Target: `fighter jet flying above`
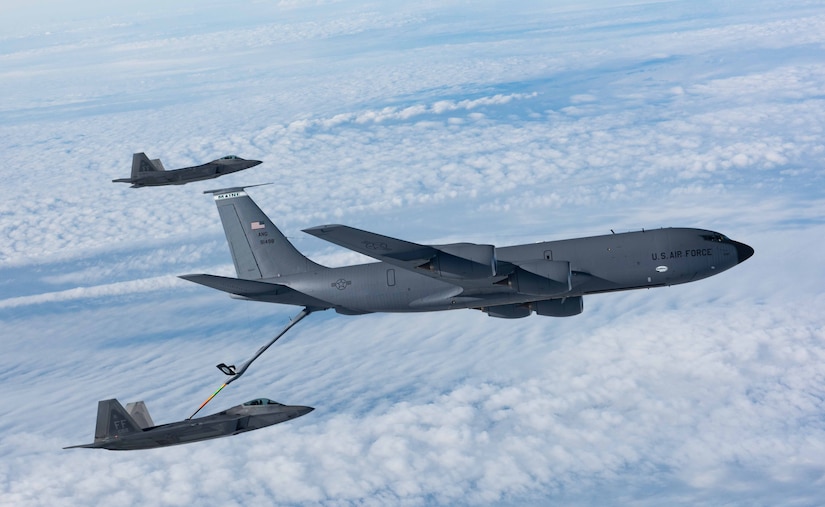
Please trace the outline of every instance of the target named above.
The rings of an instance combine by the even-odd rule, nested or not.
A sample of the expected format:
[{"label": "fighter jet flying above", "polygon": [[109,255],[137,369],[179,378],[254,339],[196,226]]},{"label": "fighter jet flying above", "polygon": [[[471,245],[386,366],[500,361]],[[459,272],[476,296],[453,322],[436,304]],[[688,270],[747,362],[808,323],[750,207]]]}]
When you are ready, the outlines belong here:
[{"label": "fighter jet flying above", "polygon": [[423,312],[467,308],[478,309],[495,318],[521,318],[533,314],[556,317],[572,316],[582,313],[584,295],[673,285],[696,281],[722,272],[752,257],[754,249],[714,231],[689,228],[667,228],[502,247],[485,244],[461,243],[430,245],[414,243],[342,225],[326,225],[303,230],[309,234],[374,258],[379,262],[335,268],[324,267],[308,259],[293,246],[248,195],[244,186],[206,192],[214,195],[238,278],[201,274],[184,275],[180,277],[228,293],[234,298],[303,306],[309,311],[332,308],[340,314],[355,315],[376,312]]},{"label": "fighter jet flying above", "polygon": [[99,401],[94,443],[71,446],[63,448],[101,448],[111,450],[131,450],[157,448],[228,436],[262,428],[302,416],[314,410],[312,407],[284,405],[265,398],[259,398],[208,416],[155,426],[143,401],[128,404],[126,409],[115,399]]},{"label": "fighter jet flying above", "polygon": [[256,160],[246,160],[234,155],[229,155],[202,165],[166,171],[160,159],[151,160],[142,152],[133,154],[132,174],[130,178],[116,179],[111,181],[116,182],[132,183],[131,188],[137,188],[147,186],[182,185],[190,182],[216,178],[221,176],[253,167],[263,162]]}]

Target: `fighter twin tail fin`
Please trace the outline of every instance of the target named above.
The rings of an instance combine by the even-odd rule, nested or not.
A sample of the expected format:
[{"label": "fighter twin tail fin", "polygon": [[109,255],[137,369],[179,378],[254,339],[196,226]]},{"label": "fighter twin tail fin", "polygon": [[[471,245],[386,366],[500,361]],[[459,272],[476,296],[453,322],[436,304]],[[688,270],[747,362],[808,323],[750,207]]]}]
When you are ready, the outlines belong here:
[{"label": "fighter twin tail fin", "polygon": [[155,425],[148,411],[148,409],[143,401],[131,402],[127,404],[126,411],[142,429],[144,429],[155,426]]},{"label": "fighter twin tail fin", "polygon": [[[64,448],[101,448],[108,442],[124,435],[142,432],[146,426],[139,423],[120,403],[117,399],[99,400],[94,442],[89,444],[71,446]],[[142,422],[151,426],[151,419],[143,401],[135,403],[130,403],[129,406]]]},{"label": "fighter twin tail fin", "polygon": [[143,174],[150,172],[157,172],[165,170],[160,160],[161,159],[150,160],[145,153],[141,152],[133,154],[132,174],[131,175],[132,179],[138,179]]},{"label": "fighter twin tail fin", "polygon": [[122,434],[139,432],[142,431],[141,425],[130,415],[116,399],[103,400],[99,402],[95,435],[95,441],[107,440],[118,436]]}]

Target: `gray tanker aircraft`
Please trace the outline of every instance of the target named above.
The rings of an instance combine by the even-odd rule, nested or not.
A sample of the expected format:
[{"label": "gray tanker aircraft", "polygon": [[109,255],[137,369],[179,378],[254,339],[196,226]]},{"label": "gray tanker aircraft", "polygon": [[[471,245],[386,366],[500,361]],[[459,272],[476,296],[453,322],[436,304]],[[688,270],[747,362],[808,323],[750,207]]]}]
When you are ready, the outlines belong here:
[{"label": "gray tanker aircraft", "polygon": [[232,155],[226,156],[201,165],[171,170],[166,171],[160,159],[151,160],[142,152],[133,154],[133,161],[131,178],[116,179],[111,181],[116,182],[132,183],[131,188],[137,188],[147,186],[182,185],[190,182],[211,179],[253,167],[263,163],[257,160],[248,160]]},{"label": "gray tanker aircraft", "polygon": [[78,445],[63,448],[101,448],[111,450],[132,450],[164,447],[229,436],[266,427],[302,416],[314,410],[312,407],[284,405],[265,398],[259,398],[208,416],[155,426],[144,402],[129,403],[125,409],[116,399],[103,400],[99,402],[94,442],[90,444]]},{"label": "gray tanker aircraft", "polygon": [[380,262],[333,268],[321,266],[300,253],[246,193],[245,186],[204,192],[214,196],[238,278],[201,274],[182,275],[181,278],[229,293],[233,298],[302,306],[306,313],[331,308],[345,316],[381,312],[423,312],[467,308],[478,309],[495,318],[520,318],[535,314],[562,318],[583,312],[583,295],[675,285],[699,280],[722,272],[752,257],[754,249],[714,231],[689,228],[666,228],[503,247],[486,244],[458,243],[439,245],[418,244],[342,225],[327,225],[310,228],[304,232],[371,257]]}]

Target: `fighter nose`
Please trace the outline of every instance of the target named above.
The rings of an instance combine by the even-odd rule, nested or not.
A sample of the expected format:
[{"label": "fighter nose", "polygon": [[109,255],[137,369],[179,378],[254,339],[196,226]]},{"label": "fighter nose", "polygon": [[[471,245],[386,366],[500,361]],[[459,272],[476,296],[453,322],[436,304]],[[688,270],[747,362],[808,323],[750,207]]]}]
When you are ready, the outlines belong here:
[{"label": "fighter nose", "polygon": [[305,415],[313,411],[314,409],[313,407],[303,406],[297,408],[298,416],[299,417]]},{"label": "fighter nose", "polygon": [[733,241],[733,243],[737,251],[738,263],[742,263],[749,258],[754,255],[754,249],[748,245],[739,242]]}]

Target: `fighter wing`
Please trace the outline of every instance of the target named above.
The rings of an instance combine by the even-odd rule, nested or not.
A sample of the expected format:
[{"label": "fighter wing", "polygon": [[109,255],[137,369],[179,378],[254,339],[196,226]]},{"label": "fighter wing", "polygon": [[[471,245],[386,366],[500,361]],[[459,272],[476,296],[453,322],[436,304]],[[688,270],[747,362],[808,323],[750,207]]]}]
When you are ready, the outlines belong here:
[{"label": "fighter wing", "polygon": [[468,243],[459,243],[443,245],[422,245],[342,225],[332,224],[305,229],[304,232],[387,263],[428,276],[455,280],[484,279],[496,276],[497,265],[494,246]]}]

